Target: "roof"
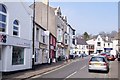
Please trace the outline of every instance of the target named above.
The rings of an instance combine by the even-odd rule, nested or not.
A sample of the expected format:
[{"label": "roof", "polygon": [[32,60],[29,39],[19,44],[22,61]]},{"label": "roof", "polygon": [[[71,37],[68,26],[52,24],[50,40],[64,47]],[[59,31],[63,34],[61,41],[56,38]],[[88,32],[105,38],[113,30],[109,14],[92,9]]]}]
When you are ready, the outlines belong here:
[{"label": "roof", "polygon": [[85,40],[81,38],[77,38],[77,44],[82,45],[87,45],[86,41]]}]

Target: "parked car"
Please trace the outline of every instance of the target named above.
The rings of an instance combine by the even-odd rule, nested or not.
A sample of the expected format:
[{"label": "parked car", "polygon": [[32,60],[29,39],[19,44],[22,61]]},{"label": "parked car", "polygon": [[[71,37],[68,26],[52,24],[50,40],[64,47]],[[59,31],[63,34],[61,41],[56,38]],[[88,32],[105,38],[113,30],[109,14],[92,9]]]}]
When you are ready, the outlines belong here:
[{"label": "parked car", "polygon": [[113,56],[115,55],[107,54],[107,59],[110,61],[114,61],[116,58]]},{"label": "parked car", "polygon": [[120,53],[118,53],[117,56],[117,60],[120,61]]},{"label": "parked car", "polygon": [[86,57],[89,56],[85,53],[82,53],[81,56],[82,57]]},{"label": "parked car", "polygon": [[103,52],[105,53],[101,53],[100,55],[104,56],[108,59],[107,60],[111,61],[116,59],[115,58],[114,55],[113,55],[108,52]]},{"label": "parked car", "polygon": [[82,54],[80,53],[76,55],[78,55],[78,57],[81,57]]},{"label": "parked car", "polygon": [[75,54],[70,54],[69,57],[69,59],[75,59]]},{"label": "parked car", "polygon": [[99,55],[100,56],[95,56],[91,57],[90,61],[89,62],[88,71],[91,72],[93,70],[97,70],[104,71],[108,73],[109,71],[109,61],[105,58],[107,57],[103,56]]}]

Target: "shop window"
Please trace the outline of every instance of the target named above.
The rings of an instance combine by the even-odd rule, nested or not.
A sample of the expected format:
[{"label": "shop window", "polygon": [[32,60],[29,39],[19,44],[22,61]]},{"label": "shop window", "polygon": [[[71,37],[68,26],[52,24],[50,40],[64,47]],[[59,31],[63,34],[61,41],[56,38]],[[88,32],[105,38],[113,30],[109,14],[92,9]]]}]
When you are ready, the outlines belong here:
[{"label": "shop window", "polygon": [[36,49],[35,54],[35,62],[38,62],[39,60],[39,50]]},{"label": "shop window", "polygon": [[7,12],[5,6],[2,4],[0,4],[0,32],[5,32],[6,30],[6,26],[7,22],[6,17],[7,19]]},{"label": "shop window", "polygon": [[14,20],[13,25],[13,35],[18,36],[19,36],[19,24],[18,20]]},{"label": "shop window", "polygon": [[12,65],[17,65],[24,64],[24,48],[19,47],[15,47],[15,45],[12,50]]}]

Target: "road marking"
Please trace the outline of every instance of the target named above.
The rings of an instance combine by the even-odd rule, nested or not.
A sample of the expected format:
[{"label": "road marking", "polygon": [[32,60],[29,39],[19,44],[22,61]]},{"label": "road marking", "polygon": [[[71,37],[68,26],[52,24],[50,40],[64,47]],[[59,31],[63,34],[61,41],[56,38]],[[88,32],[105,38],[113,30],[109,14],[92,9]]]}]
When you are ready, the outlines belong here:
[{"label": "road marking", "polygon": [[74,62],[71,62],[59,68],[57,68],[53,70],[46,72],[40,75],[37,75],[31,78],[37,78],[50,73],[56,71],[65,67],[73,63]]},{"label": "road marking", "polygon": [[[46,72],[40,75],[37,75],[31,78],[37,78],[50,73],[56,71],[65,67],[73,63],[74,62],[80,61],[78,60],[80,59],[73,61],[59,68],[57,68],[53,70]],[[82,67],[83,68],[87,67],[86,66],[86,65]]]},{"label": "road marking", "polygon": [[[67,78],[69,78],[73,75],[77,73],[77,71],[75,71],[75,72],[66,77]],[[65,80],[65,79],[64,78],[64,80]]]},{"label": "road marking", "polygon": [[83,66],[80,70],[81,70],[86,67],[86,66],[87,65]]}]

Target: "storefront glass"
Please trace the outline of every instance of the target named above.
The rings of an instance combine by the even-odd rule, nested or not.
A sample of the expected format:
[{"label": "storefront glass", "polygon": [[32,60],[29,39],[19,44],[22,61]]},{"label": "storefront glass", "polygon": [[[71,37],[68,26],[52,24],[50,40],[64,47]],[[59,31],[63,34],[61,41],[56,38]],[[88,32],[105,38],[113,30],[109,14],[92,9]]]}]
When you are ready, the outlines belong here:
[{"label": "storefront glass", "polygon": [[12,52],[12,65],[17,65],[24,64],[24,48],[20,47],[15,47],[14,45]]}]

